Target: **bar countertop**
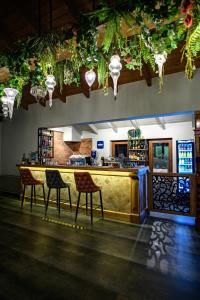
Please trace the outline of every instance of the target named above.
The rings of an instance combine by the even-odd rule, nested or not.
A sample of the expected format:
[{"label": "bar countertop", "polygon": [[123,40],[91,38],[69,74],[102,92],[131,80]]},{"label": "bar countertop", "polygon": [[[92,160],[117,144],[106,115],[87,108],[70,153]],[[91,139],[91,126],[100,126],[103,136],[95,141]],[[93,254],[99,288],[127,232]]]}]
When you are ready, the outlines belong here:
[{"label": "bar countertop", "polygon": [[127,172],[132,173],[135,175],[140,175],[147,172],[149,170],[148,167],[144,166],[131,168],[117,168],[108,166],[85,166],[75,165],[77,166],[69,165],[57,165],[59,164],[52,165],[30,164],[18,164],[15,166],[20,167],[36,168],[55,169],[70,169],[74,170],[97,171],[101,171],[120,172]]}]

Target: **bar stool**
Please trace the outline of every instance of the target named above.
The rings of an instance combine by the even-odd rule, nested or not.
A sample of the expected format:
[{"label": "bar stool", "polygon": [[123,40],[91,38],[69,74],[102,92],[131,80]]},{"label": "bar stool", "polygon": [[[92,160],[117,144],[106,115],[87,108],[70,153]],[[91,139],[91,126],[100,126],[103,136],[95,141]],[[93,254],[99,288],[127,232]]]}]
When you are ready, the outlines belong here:
[{"label": "bar stool", "polygon": [[35,179],[32,174],[30,170],[27,168],[26,168],[19,169],[20,174],[21,182],[24,186],[22,198],[21,207],[23,207],[25,195],[25,192],[26,186],[31,186],[31,212],[32,210],[32,205],[33,196],[34,194],[34,198],[36,204],[36,191],[35,186],[38,185],[42,185],[43,189],[44,205],[45,203],[45,198],[44,183],[43,181]]},{"label": "bar stool", "polygon": [[65,188],[69,189],[68,190],[68,193],[70,205],[70,208],[72,208],[71,200],[70,185],[69,183],[64,182],[58,170],[47,170],[45,171],[46,175],[46,182],[49,189],[48,191],[47,204],[46,202],[45,217],[47,213],[47,212],[50,195],[51,189],[56,189],[57,195],[56,199],[57,201],[57,207],[60,217],[60,189]]},{"label": "bar stool", "polygon": [[102,216],[103,219],[103,205],[102,198],[101,187],[97,186],[93,181],[91,176],[90,173],[86,172],[75,172],[74,174],[77,191],[79,192],[78,197],[77,205],[76,210],[75,221],[76,223],[78,213],[79,205],[80,201],[81,193],[85,193],[86,195],[86,211],[87,213],[88,205],[88,192],[90,195],[90,202],[91,220],[91,224],[93,224],[93,193],[100,191],[99,192],[100,200],[100,204]]}]

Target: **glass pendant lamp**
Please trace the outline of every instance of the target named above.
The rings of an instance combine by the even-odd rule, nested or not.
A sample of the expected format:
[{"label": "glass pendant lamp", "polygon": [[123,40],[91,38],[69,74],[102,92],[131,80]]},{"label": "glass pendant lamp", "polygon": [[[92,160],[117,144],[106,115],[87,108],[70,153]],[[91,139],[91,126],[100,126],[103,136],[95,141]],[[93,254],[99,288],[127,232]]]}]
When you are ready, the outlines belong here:
[{"label": "glass pendant lamp", "polygon": [[16,89],[12,88],[4,88],[4,91],[7,97],[6,96],[7,100],[7,105],[10,118],[12,118],[13,112],[14,102],[16,97],[18,93],[18,91]]},{"label": "glass pendant lamp", "polygon": [[117,92],[117,85],[118,79],[120,75],[120,72],[122,68],[122,64],[120,62],[120,57],[117,55],[113,55],[110,60],[109,68],[110,72],[110,76],[112,77],[114,88],[114,96],[116,100]]},{"label": "glass pendant lamp", "polygon": [[52,97],[54,89],[56,85],[55,77],[52,75],[47,75],[47,80],[46,78],[45,85],[46,85],[49,96],[49,106],[52,107]]}]

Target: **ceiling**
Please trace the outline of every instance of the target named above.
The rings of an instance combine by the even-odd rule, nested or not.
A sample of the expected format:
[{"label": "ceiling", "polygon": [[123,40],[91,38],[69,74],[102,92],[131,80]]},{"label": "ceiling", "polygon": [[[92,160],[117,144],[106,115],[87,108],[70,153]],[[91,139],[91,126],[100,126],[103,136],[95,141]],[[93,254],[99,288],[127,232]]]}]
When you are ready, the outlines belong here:
[{"label": "ceiling", "polygon": [[[99,0],[42,0],[20,0],[18,1],[8,0],[3,2],[2,0],[0,14],[0,25],[1,29],[0,34],[0,50],[11,47],[14,42],[20,39],[24,39],[34,34],[37,34],[40,26],[41,31],[44,32],[48,31],[50,27],[49,6],[50,1],[52,4],[52,28],[64,28],[68,31],[77,22],[80,11],[84,12],[93,10],[98,7]],[[130,71],[123,68],[119,80],[119,84],[123,84],[145,79],[148,86],[151,86],[151,79],[157,75],[151,69],[148,65],[145,65],[141,76],[139,71]],[[84,78],[85,70],[81,70],[81,83],[80,87],[72,86],[64,86],[62,93],[56,88],[54,92],[54,98],[59,98],[62,102],[66,102],[66,96],[82,93],[87,97],[89,97],[89,90]],[[180,51],[183,45],[180,45],[178,49],[174,50],[169,56],[165,65],[165,74],[169,74],[177,72],[183,71],[185,66],[185,61],[181,62],[181,56]],[[36,102],[34,97],[30,95],[30,85],[24,88],[22,100],[22,106],[27,110],[29,105]],[[98,88],[97,78],[91,90],[99,89]],[[48,99],[46,99],[39,104],[45,106]],[[200,58],[197,63],[197,67],[200,67]],[[40,14],[41,18],[39,20],[39,2],[40,4]],[[111,0],[109,1],[112,6],[115,1]],[[110,79],[109,86],[112,86],[112,82]]]},{"label": "ceiling", "polygon": [[165,129],[167,124],[173,123],[188,122],[192,122],[193,120],[193,115],[191,114],[185,114],[181,115],[177,114],[179,115],[162,116],[156,117],[150,117],[141,119],[137,119],[117,121],[104,122],[92,124],[80,125],[74,125],[81,131],[87,131],[96,134],[98,133],[98,130],[105,129],[111,129],[115,132],[117,133],[117,130],[120,128],[127,127],[140,128],[140,126],[157,125],[159,125],[164,131]]}]

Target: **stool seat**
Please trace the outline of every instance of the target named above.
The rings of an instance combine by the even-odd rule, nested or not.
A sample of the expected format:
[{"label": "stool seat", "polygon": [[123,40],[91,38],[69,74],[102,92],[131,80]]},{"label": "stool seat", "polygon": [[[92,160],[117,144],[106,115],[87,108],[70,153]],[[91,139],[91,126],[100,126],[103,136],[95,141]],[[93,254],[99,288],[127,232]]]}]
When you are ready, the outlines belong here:
[{"label": "stool seat", "polygon": [[33,195],[34,193],[35,203],[36,201],[36,193],[35,186],[38,185],[42,185],[43,189],[43,193],[44,201],[45,204],[45,199],[44,182],[41,180],[35,179],[32,174],[30,170],[27,168],[20,168],[19,170],[20,174],[21,184],[25,186],[24,187],[22,198],[21,207],[23,207],[24,200],[25,196],[25,192],[26,186],[31,186],[31,211],[32,209],[32,201]]},{"label": "stool seat", "polygon": [[76,223],[78,213],[79,205],[80,201],[81,193],[85,193],[86,195],[86,211],[87,213],[88,203],[88,192],[90,195],[90,204],[91,220],[91,224],[93,224],[93,193],[98,192],[99,192],[100,199],[100,203],[102,216],[103,219],[103,205],[102,198],[101,187],[97,185],[93,182],[92,178],[89,172],[75,172],[74,174],[77,191],[79,192],[76,210],[75,221]]}]

